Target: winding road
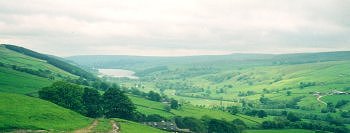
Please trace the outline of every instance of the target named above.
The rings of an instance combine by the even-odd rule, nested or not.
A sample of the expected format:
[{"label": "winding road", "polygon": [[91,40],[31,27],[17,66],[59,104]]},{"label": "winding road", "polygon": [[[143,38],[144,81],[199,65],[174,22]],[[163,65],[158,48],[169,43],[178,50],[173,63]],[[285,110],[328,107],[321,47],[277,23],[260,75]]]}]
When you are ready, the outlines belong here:
[{"label": "winding road", "polygon": [[317,101],[318,101],[326,105],[328,104],[320,99],[324,96],[320,95],[318,95],[317,97]]},{"label": "winding road", "polygon": [[98,125],[99,121],[96,119],[95,119],[92,124],[87,127],[74,131],[74,133],[87,133],[92,132],[92,128],[93,129]]}]

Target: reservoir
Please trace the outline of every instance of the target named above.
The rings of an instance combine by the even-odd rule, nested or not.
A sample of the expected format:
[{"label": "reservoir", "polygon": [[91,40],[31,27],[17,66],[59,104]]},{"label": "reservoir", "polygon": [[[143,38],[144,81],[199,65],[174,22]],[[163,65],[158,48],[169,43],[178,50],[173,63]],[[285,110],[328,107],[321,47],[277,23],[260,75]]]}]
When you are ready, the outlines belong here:
[{"label": "reservoir", "polygon": [[134,75],[136,73],[134,72],[129,70],[121,69],[98,69],[98,70],[100,74],[99,76],[106,76],[113,77],[122,78],[126,77],[124,78],[134,79],[138,79],[138,77]]}]

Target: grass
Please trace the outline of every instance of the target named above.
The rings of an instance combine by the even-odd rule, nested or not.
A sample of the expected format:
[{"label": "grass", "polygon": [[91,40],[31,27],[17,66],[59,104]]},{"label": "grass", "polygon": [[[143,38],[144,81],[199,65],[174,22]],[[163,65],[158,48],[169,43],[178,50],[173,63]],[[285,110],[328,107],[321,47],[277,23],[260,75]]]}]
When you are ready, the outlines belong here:
[{"label": "grass", "polygon": [[315,132],[310,130],[296,129],[279,129],[277,130],[246,130],[245,133],[313,133]]},{"label": "grass", "polygon": [[[204,92],[194,93],[185,93],[189,96],[185,96],[174,95],[176,91],[172,88],[165,88],[164,93],[170,97],[178,100],[182,103],[186,103],[188,102],[193,105],[205,105],[205,107],[224,106],[241,105],[238,103],[229,101],[237,101],[241,99],[257,103],[263,93],[263,89],[267,89],[271,93],[264,93],[265,97],[275,101],[289,101],[300,96],[305,96],[297,103],[300,108],[311,113],[320,113],[321,109],[326,106],[315,99],[318,97],[313,96],[312,93],[317,91],[323,93],[327,93],[334,89],[342,91],[346,88],[350,86],[350,61],[328,61],[326,62],[319,62],[299,64],[267,66],[262,65],[238,68],[230,67],[226,64],[222,64],[222,67],[212,66],[210,67],[217,68],[218,72],[214,73],[208,72],[197,75],[185,76],[180,76],[189,73],[195,73],[195,71],[201,71],[190,66],[193,64],[181,65],[168,64],[169,71],[159,74],[155,73],[141,78],[141,79],[149,77],[155,78],[158,80],[146,80],[142,81],[143,88],[138,88],[147,92],[150,90],[159,91],[157,87],[155,86],[157,82],[167,82],[171,83],[178,82],[187,83],[199,87],[204,88]],[[336,103],[335,102],[341,99],[348,99],[349,95],[347,96],[328,96],[321,98],[327,101]],[[317,86],[311,86],[301,89],[299,86],[300,82],[315,82]],[[249,91],[255,91],[254,95],[240,97],[238,96],[239,92],[246,92]],[[193,95],[201,95],[207,91],[211,92],[208,96],[201,98],[187,97]],[[130,81],[123,84],[132,85],[141,81]],[[214,100],[205,97],[222,98],[227,101]],[[219,88],[224,88],[225,92],[223,93],[215,93]],[[213,78],[224,79],[221,81],[212,81]],[[286,96],[287,90],[292,92],[291,96]],[[350,105],[346,105],[341,109],[350,109]],[[228,85],[232,85],[232,88],[224,87]],[[245,77],[244,80],[240,78]]]},{"label": "grass", "polygon": [[144,98],[137,97],[133,96],[129,96],[129,97],[137,106],[137,110],[147,115],[153,114],[157,114],[167,118],[170,118],[176,116],[188,117],[192,117],[200,119],[204,116],[208,116],[212,118],[220,119],[224,119],[228,121],[231,121],[235,119],[240,119],[244,121],[248,126],[252,127],[256,127],[261,123],[262,123],[263,119],[259,118],[242,115],[232,115],[226,112],[216,110],[212,110],[205,108],[201,108],[186,104],[187,105],[183,105],[180,109],[175,110],[173,109],[169,112],[168,112],[163,108],[168,105],[163,103],[151,101]]},{"label": "grass", "polygon": [[0,92],[0,130],[5,131],[3,130],[20,129],[33,129],[38,130],[40,129],[52,131],[69,131],[87,126],[92,122],[92,120],[68,109],[63,108],[53,103],[36,98],[31,97],[18,94],[4,93]]},{"label": "grass", "polygon": [[9,66],[14,65],[34,70],[48,70],[52,72],[52,76],[54,76],[56,80],[62,80],[62,77],[69,77],[73,78],[78,77],[47,63],[46,61],[31,57],[8,49],[1,45],[0,46],[0,62],[7,65],[7,67],[1,67],[0,65],[0,92],[7,92],[23,94],[34,93],[41,88],[49,85],[55,81],[27,73],[18,71],[8,68]]},{"label": "grass", "polygon": [[51,80],[26,73],[22,72],[15,71],[11,69],[0,67],[0,92],[5,92],[18,93],[23,94],[36,92],[39,89],[46,86],[49,86],[53,81]]},{"label": "grass", "polygon": [[60,69],[52,65],[47,63],[46,61],[31,57],[14,51],[8,49],[1,45],[0,46],[0,62],[10,65],[14,65],[31,69],[36,70],[42,69],[43,70],[49,70],[57,74],[59,74],[63,76],[67,76],[76,77],[71,74]]},{"label": "grass", "polygon": [[134,122],[126,120],[120,119],[115,118],[116,122],[120,125],[121,132],[124,133],[141,133],[139,132],[146,133],[166,133],[166,131],[165,131],[148,126],[144,125]]}]

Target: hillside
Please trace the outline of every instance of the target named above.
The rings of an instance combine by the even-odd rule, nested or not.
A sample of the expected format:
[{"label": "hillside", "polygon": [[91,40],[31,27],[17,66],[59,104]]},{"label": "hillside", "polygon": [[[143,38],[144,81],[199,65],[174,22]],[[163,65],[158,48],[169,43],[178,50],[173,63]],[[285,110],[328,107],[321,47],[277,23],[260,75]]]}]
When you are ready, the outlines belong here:
[{"label": "hillside", "polygon": [[18,94],[4,93],[0,92],[0,98],[1,96],[0,105],[0,131],[15,129],[23,129],[46,130],[50,131],[53,130],[64,131],[77,129],[78,128],[84,127],[88,125],[92,122],[92,119],[83,116],[70,110],[63,108],[52,103],[47,101]]},{"label": "hillside", "polygon": [[[179,123],[184,129],[191,128],[181,125],[181,122],[190,122],[196,131],[211,130],[217,125],[226,126],[234,122],[243,123],[248,132],[308,132],[319,129],[313,126],[321,126],[323,131],[342,132],[346,131],[345,127],[350,124],[349,112],[350,106],[349,102],[350,72],[350,52],[337,52],[277,55],[259,54],[238,54],[214,56],[160,57],[106,56],[81,56],[67,58],[83,61],[78,64],[89,69],[108,68],[125,68],[136,71],[138,79],[104,77],[98,79],[92,74],[64,59],[58,57],[41,54],[24,48],[11,45],[0,45],[0,98],[0,115],[0,130],[35,130],[58,131],[91,132],[109,132],[117,129],[115,125],[123,132],[132,133],[141,130],[145,132],[163,132],[163,131],[135,122],[113,118],[109,119],[99,118],[94,120],[40,99],[26,96],[21,94],[36,96],[39,89],[48,86],[57,81],[66,80],[85,86],[92,86],[96,83],[100,85],[102,80],[108,88],[114,83],[120,84],[140,114],[133,121],[146,122],[162,119]],[[149,91],[159,92],[160,101],[150,101]],[[170,108],[172,97],[179,103],[179,108]],[[274,130],[283,124],[285,130]],[[296,115],[296,120],[290,120],[289,115]],[[91,62],[85,58],[99,58]],[[105,93],[100,87],[100,93]],[[95,83],[94,80],[101,80]]]},{"label": "hillside", "polygon": [[199,119],[205,116],[218,119],[224,119],[228,121],[231,121],[235,119],[240,119],[246,123],[249,127],[257,128],[261,123],[264,119],[256,118],[244,115],[232,115],[227,112],[220,111],[216,110],[212,110],[205,108],[200,108],[190,105],[183,105],[180,109],[176,110],[166,111],[165,108],[167,105],[163,103],[151,101],[146,99],[134,96],[129,96],[136,106],[137,106],[137,110],[147,115],[157,114],[164,117],[169,118],[175,117],[176,116],[189,117],[193,117]]},{"label": "hillside", "polygon": [[[70,70],[76,70],[88,74],[79,76],[93,75],[88,72],[71,64],[64,62],[67,61],[58,57],[41,54],[24,48],[11,45],[0,45],[0,98],[3,100],[0,100],[0,132],[8,131],[29,132],[35,131],[66,132],[84,132],[88,131],[95,132],[111,132],[112,126],[109,119],[99,119],[93,122],[93,119],[85,117],[75,112],[44,100],[23,95],[24,94],[32,96],[36,96],[39,89],[48,86],[57,81],[69,79],[77,79],[80,73],[70,72]],[[141,128],[147,133],[155,132],[165,132],[160,130],[137,123],[120,119],[115,120],[121,122],[123,127],[118,127],[125,132],[129,132],[131,133],[137,131]],[[56,64],[52,63],[52,61],[57,61]]]},{"label": "hillside", "polygon": [[0,90],[3,92],[11,92],[23,94],[35,94],[37,90],[43,87],[47,86],[56,81],[70,79],[78,79],[80,76],[91,79],[96,78],[92,74],[74,65],[61,60],[56,57],[43,54],[20,47],[12,45],[7,45],[1,44],[0,47]]}]

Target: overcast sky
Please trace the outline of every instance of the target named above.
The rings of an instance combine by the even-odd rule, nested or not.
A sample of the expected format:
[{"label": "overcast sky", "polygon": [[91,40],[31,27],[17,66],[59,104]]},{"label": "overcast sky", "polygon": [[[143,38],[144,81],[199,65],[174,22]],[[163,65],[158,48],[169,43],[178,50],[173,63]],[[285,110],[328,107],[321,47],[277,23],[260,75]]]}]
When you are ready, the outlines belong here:
[{"label": "overcast sky", "polygon": [[180,55],[215,54],[240,53],[283,53],[350,50],[350,0],[170,0],[60,0],[0,0],[0,43],[14,44],[26,47],[37,51],[60,56],[82,55],[86,54],[141,55],[173,56]]}]

